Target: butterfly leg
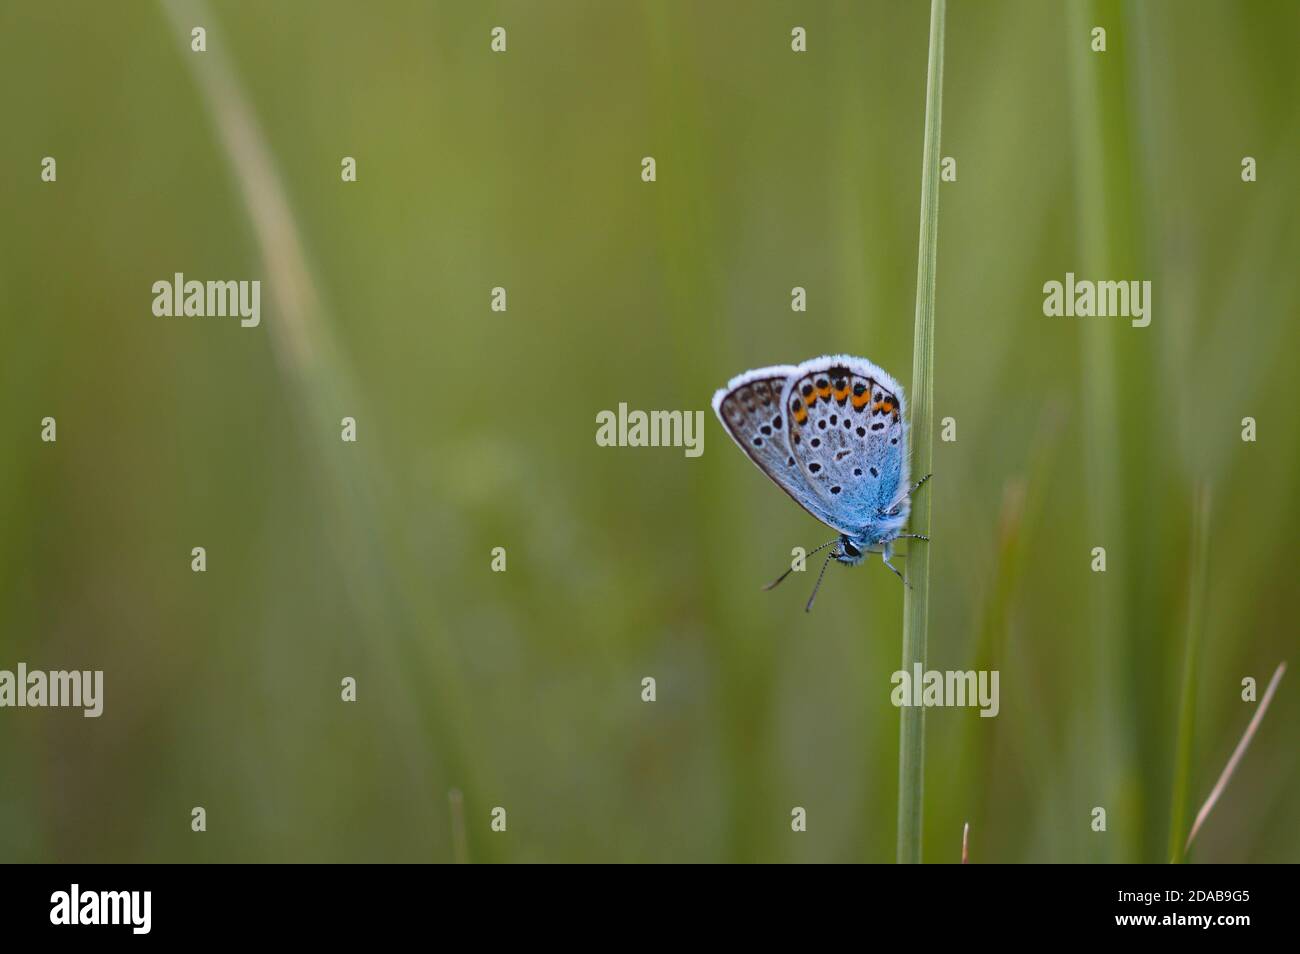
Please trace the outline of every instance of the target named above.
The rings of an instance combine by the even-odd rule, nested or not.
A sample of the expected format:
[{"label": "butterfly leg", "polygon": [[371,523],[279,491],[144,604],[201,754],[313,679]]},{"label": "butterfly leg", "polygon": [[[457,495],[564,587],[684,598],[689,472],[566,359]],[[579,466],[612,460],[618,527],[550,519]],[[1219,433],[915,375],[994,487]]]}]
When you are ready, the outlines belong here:
[{"label": "butterfly leg", "polygon": [[[932,473],[924,476],[917,481],[900,500],[904,500],[909,498],[927,482],[933,475]],[[879,515],[884,516],[898,516],[900,511],[896,505],[893,509],[879,511]]]},{"label": "butterfly leg", "polygon": [[934,475],[931,473],[925,475],[916,482],[908,492],[906,496],[909,497],[913,494],[930,479]]},{"label": "butterfly leg", "polygon": [[899,535],[894,539],[914,539],[929,542],[930,538],[928,535],[909,533],[904,533]]},{"label": "butterfly leg", "polygon": [[890,562],[888,554],[883,554],[882,559],[884,563],[903,583],[908,589],[914,589],[908,581],[904,575]]}]

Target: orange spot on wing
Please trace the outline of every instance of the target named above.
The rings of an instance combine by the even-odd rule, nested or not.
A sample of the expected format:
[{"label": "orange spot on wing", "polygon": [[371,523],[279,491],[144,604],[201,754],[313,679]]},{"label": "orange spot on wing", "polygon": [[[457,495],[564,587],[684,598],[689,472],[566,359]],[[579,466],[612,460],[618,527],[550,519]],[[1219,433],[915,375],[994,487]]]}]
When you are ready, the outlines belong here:
[{"label": "orange spot on wing", "polygon": [[808,414],[806,410],[802,408],[794,412],[794,417],[797,423],[802,424],[807,420]]}]

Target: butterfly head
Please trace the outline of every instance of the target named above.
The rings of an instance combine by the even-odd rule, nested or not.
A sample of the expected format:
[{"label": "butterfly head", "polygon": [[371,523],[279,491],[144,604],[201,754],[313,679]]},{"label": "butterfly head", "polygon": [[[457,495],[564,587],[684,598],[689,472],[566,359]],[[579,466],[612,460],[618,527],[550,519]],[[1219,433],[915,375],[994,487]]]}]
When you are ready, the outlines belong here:
[{"label": "butterfly head", "polygon": [[880,516],[879,521],[872,524],[855,534],[841,534],[832,556],[839,562],[849,565],[856,565],[862,562],[868,553],[888,552],[905,527],[908,517],[905,507],[899,514],[891,512]]},{"label": "butterfly head", "polygon": [[863,540],[854,538],[844,533],[839,539],[835,548],[832,552],[834,559],[847,565],[856,565],[862,563],[869,547]]}]

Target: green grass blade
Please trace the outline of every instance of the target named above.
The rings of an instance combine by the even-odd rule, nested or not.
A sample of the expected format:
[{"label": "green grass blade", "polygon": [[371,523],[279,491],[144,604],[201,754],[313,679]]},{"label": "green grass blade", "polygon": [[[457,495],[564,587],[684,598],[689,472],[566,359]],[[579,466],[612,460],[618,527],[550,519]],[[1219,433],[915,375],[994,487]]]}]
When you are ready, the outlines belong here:
[{"label": "green grass blade", "polygon": [[[1119,22],[1121,4],[1107,0],[1078,0],[1068,5],[1064,23],[1067,38],[1074,151],[1077,159],[1074,177],[1078,242],[1074,271],[1100,277],[1143,274],[1136,241],[1142,230],[1129,138],[1131,82],[1120,35],[1112,30],[1109,52],[1092,52],[1089,34],[1094,25]],[[1113,573],[1089,582],[1087,650],[1078,660],[1080,678],[1089,684],[1089,704],[1078,707],[1073,734],[1080,748],[1075,786],[1087,785],[1110,814],[1141,815],[1144,804],[1133,736],[1123,726],[1136,716],[1139,701],[1121,689],[1142,668],[1130,637],[1141,602],[1127,603],[1125,578]],[[1117,446],[1117,435],[1127,435],[1123,409],[1149,406],[1149,400],[1136,389],[1150,376],[1119,336],[1133,331],[1087,322],[1078,325],[1081,379],[1082,464],[1085,481],[1084,513],[1090,539],[1138,566],[1144,541],[1128,527],[1121,461],[1142,462],[1145,449],[1137,443]],[[1092,862],[1138,861],[1144,840],[1159,851],[1162,839],[1135,832],[1132,837],[1076,842]]]},{"label": "green grass blade", "polygon": [[1192,533],[1185,649],[1180,695],[1178,736],[1171,811],[1169,852],[1172,863],[1181,863],[1185,858],[1188,796],[1191,776],[1195,708],[1203,643],[1208,554],[1208,532],[1210,508],[1208,488],[1202,486],[1197,495]]},{"label": "green grass blade", "polygon": [[[937,254],[938,202],[942,94],[945,0],[932,0],[927,79],[925,131],[924,135],[913,371],[911,385],[912,468],[916,478],[929,473],[933,454],[933,423],[934,311]],[[924,707],[905,707],[900,710],[899,791],[897,859],[899,863],[919,863],[922,858],[922,822],[924,739]],[[905,594],[902,669],[910,672],[916,662],[925,668],[928,615],[929,575],[929,546],[923,545],[910,551],[908,574],[911,585]],[[925,491],[913,504],[911,524],[913,532],[930,534],[931,494]]]}]

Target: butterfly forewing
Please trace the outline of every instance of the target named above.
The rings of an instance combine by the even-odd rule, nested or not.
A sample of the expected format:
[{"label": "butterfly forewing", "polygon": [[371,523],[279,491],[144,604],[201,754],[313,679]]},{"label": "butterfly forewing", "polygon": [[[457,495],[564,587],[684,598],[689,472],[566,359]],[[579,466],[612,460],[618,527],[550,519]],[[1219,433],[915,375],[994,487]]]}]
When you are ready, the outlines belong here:
[{"label": "butterfly forewing", "polygon": [[791,376],[797,369],[793,366],[777,366],[749,372],[734,379],[714,395],[713,406],[721,422],[738,445],[763,472],[811,514],[833,528],[844,529],[820,503],[789,444],[789,424],[787,412],[782,405],[782,395],[787,390]]}]

